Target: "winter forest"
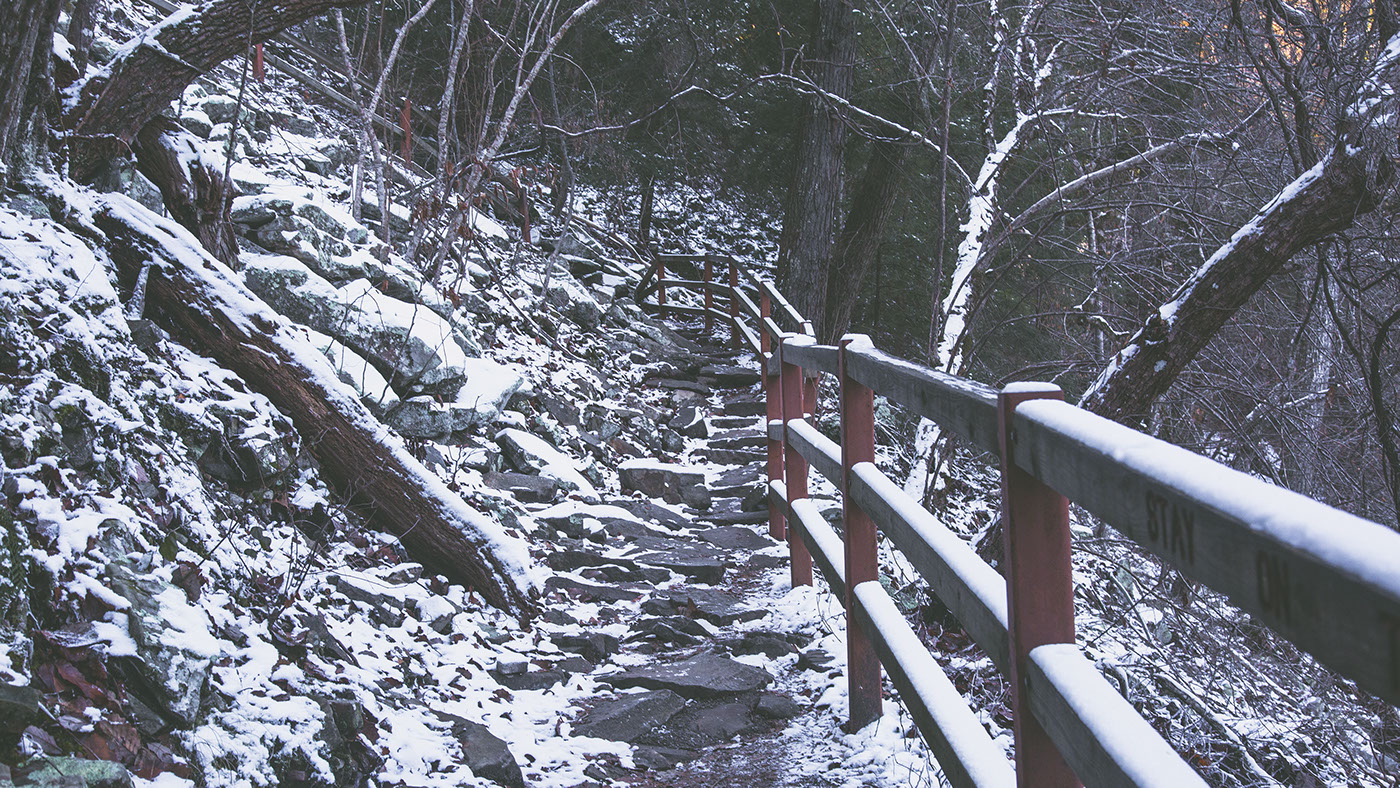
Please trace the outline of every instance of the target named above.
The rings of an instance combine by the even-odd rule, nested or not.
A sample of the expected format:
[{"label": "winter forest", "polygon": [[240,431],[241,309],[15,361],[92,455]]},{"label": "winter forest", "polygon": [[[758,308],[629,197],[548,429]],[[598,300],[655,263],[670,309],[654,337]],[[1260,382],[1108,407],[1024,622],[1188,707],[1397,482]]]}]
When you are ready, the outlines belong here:
[{"label": "winter forest", "polygon": [[396,788],[1149,786],[1400,788],[1400,96],[1400,7],[1391,0],[712,0],[0,0],[0,788]]}]

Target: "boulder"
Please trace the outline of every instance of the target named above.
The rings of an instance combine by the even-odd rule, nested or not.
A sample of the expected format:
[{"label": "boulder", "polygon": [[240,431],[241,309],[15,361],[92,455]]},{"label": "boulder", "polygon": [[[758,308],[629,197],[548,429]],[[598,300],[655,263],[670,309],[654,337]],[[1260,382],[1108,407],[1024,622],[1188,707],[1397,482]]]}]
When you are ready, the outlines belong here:
[{"label": "boulder", "polygon": [[700,654],[681,662],[638,667],[615,674],[600,677],[602,681],[618,688],[642,687],[657,690],[669,690],[687,698],[698,699],[710,699],[762,689],[772,681],[772,676],[765,670],[714,654]]},{"label": "boulder", "polygon": [[484,477],[485,484],[494,489],[510,492],[519,501],[525,503],[551,503],[557,496],[562,487],[557,479],[535,475],[510,472],[487,472]]},{"label": "boulder", "polygon": [[452,722],[452,735],[457,739],[462,751],[462,757],[475,776],[509,788],[525,788],[526,783],[519,766],[505,742],[491,733],[487,726],[443,713],[438,711],[439,716]]},{"label": "boulder", "polygon": [[660,727],[685,708],[686,700],[671,690],[662,690],[625,695],[615,700],[603,703],[586,714],[573,730],[574,735],[600,738],[615,741],[634,741]]},{"label": "boulder", "polygon": [[386,413],[385,421],[406,436],[451,444],[463,441],[473,426],[492,423],[498,418],[510,399],[524,383],[523,376],[513,368],[485,359],[466,358],[462,361],[466,380],[452,402],[440,402],[429,396],[411,397]]},{"label": "boulder", "polygon": [[581,328],[588,331],[595,329],[602,320],[603,310],[584,288],[569,277],[558,277],[552,281],[546,297],[547,303]]},{"label": "boulder", "polygon": [[699,371],[701,377],[713,380],[716,386],[727,388],[743,388],[762,382],[762,376],[759,370],[737,366],[726,366],[710,365],[702,367]]},{"label": "boulder", "polygon": [[377,291],[366,280],[358,279],[338,288],[296,260],[286,257],[261,257],[249,259],[245,275],[246,284],[280,313],[317,331],[329,335],[374,364],[399,394],[429,393],[454,399],[468,377],[468,358],[450,323],[428,308]]},{"label": "boulder", "polygon": [[110,589],[131,603],[127,613],[129,633],[135,646],[135,653],[114,653],[112,660],[126,680],[126,689],[168,720],[189,728],[197,721],[214,658],[220,651],[218,643],[209,632],[209,622],[200,610],[189,605],[184,591],[153,575],[139,574],[123,560],[108,563],[107,579]]},{"label": "boulder", "polygon": [[597,493],[593,486],[580,471],[575,461],[537,436],[516,428],[507,428],[497,433],[496,440],[509,463],[518,470],[537,474],[557,480],[563,488],[577,491],[586,499],[597,499]]},{"label": "boulder", "polygon": [[706,486],[706,473],[688,466],[641,459],[625,461],[618,467],[622,489],[626,491],[639,491],[651,498],[661,498],[669,503],[685,503],[697,509],[707,509],[710,504],[710,493]]},{"label": "boulder", "polygon": [[709,430],[702,412],[694,406],[689,406],[679,409],[668,425],[671,429],[684,436],[695,438],[704,438],[708,436]]}]

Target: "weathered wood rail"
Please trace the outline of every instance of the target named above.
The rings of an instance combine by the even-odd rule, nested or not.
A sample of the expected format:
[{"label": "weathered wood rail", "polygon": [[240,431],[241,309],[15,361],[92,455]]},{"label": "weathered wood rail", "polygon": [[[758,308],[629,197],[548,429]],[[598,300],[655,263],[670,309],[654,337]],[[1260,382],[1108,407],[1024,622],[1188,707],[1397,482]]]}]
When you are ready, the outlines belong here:
[{"label": "weathered wood rail", "polygon": [[[767,399],[770,533],[790,545],[792,583],[810,583],[815,564],[847,609],[851,728],[861,727],[879,717],[881,669],[886,670],[952,786],[1201,786],[1205,784],[1075,646],[1068,503],[1070,499],[1192,579],[1214,589],[1323,663],[1390,703],[1400,702],[1400,534],[1066,404],[1052,384],[1013,384],[999,391],[886,354],[861,335],[848,335],[836,346],[818,345],[808,324],[768,280],[742,273],[732,257],[660,256],[638,286],[639,301],[662,314],[701,315],[708,329],[728,321],[733,343],[749,347],[764,363]],[[873,395],[877,393],[1000,459],[1005,543],[1004,578],[874,465]],[[1010,679],[1017,759],[1013,769],[877,581],[877,529],[897,546],[968,633]],[[815,407],[817,377],[826,374],[840,381],[841,443],[826,438],[807,419]],[[836,535],[807,495],[812,468],[842,491],[846,538]],[[668,301],[668,288],[700,291],[704,306]],[[682,266],[694,268],[702,279],[667,278]],[[727,282],[716,281],[716,268],[727,269]]]}]

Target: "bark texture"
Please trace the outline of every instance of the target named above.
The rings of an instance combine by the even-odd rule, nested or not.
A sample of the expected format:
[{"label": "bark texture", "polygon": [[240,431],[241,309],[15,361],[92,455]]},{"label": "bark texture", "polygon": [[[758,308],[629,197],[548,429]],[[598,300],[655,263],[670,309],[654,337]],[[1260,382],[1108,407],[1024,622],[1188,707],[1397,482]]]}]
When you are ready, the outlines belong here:
[{"label": "bark texture", "polygon": [[53,39],[59,16],[60,0],[4,0],[0,5],[0,189],[16,180],[19,173],[35,159],[45,133],[45,121],[51,88],[50,67]]},{"label": "bark texture", "polygon": [[830,260],[823,326],[825,342],[833,343],[850,330],[853,309],[869,272],[874,265],[881,242],[903,192],[902,169],[908,153],[908,147],[892,142],[881,142],[876,144],[851,200],[850,207]]},{"label": "bark texture", "polygon": [[466,504],[404,450],[351,393],[341,389],[329,367],[317,368],[321,355],[284,321],[235,281],[230,271],[205,254],[177,228],[122,197],[100,198],[88,218],[101,237],[85,226],[74,227],[104,244],[123,281],[134,282],[144,264],[154,263],[147,289],[147,307],[172,335],[236,373],[290,417],[321,467],[323,477],[374,526],[398,535],[408,552],[428,569],[473,589],[494,606],[526,614],[534,610],[527,592],[515,580],[529,555],[500,556],[499,544],[472,522]]},{"label": "bark texture", "polygon": [[1365,149],[1345,140],[1254,217],[1179,289],[1172,300],[1151,315],[1118,354],[1082,400],[1082,406],[1106,417],[1125,422],[1140,418],[1242,305],[1296,254],[1336,233],[1351,227],[1358,216],[1374,210],[1394,179],[1394,167],[1388,160],[1369,157]]},{"label": "bark texture", "polygon": [[[80,180],[86,179],[113,149],[113,142],[130,144],[141,129],[174,101],[193,80],[225,60],[245,51],[246,44],[261,42],[291,26],[332,9],[361,5],[367,0],[261,0],[255,4],[244,0],[207,0],[201,5],[177,12],[141,35],[137,43],[87,82],[81,89],[77,111],[70,171]],[[52,0],[19,0],[22,4]]]},{"label": "bark texture", "polygon": [[225,220],[224,211],[231,194],[230,184],[225,181],[219,163],[207,161],[200,157],[196,137],[168,119],[159,116],[146,125],[132,142],[139,170],[160,189],[164,203],[172,218],[198,237],[202,246],[223,263],[234,266],[238,257],[238,245],[231,224]]},{"label": "bark texture", "polygon": [[[785,203],[778,264],[778,284],[800,313],[820,329],[824,325],[822,313],[826,305],[827,269],[836,232],[842,183],[842,170],[848,134],[838,109],[818,94],[808,98],[797,144],[796,168]],[[830,95],[843,99],[848,98],[853,82],[855,44],[853,10],[850,0],[818,0],[814,41],[806,64],[812,83]]]}]

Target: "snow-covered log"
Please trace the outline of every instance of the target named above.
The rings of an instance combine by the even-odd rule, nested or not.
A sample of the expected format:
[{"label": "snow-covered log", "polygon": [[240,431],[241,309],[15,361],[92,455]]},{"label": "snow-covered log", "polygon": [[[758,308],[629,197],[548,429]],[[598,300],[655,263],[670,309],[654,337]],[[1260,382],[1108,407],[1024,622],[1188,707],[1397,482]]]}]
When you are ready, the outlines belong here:
[{"label": "snow-covered log", "polygon": [[267,0],[258,4],[241,0],[208,0],[200,5],[183,7],[124,46],[115,59],[81,86],[77,105],[70,110],[75,121],[71,170],[77,178],[85,178],[116,148],[113,143],[129,144],[151,119],[168,107],[191,82],[220,63],[245,51],[248,45],[259,43],[291,26],[333,9],[361,5],[367,0]]},{"label": "snow-covered log", "polygon": [[132,283],[145,263],[153,264],[147,291],[147,306],[174,336],[242,377],[292,420],[321,466],[322,475],[348,501],[366,514],[371,525],[398,535],[411,556],[432,571],[475,590],[494,606],[523,613],[532,611],[530,558],[525,543],[471,508],[407,451],[400,440],[370,414],[310,340],[239,283],[227,267],[209,255],[187,231],[120,195],[92,196],[70,192],[55,184],[50,193],[64,203],[62,212],[70,227],[104,246],[123,280]]}]

